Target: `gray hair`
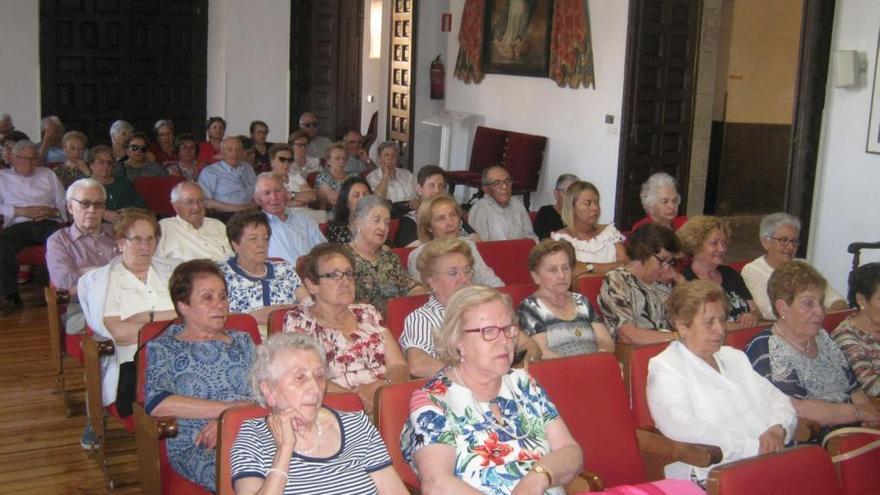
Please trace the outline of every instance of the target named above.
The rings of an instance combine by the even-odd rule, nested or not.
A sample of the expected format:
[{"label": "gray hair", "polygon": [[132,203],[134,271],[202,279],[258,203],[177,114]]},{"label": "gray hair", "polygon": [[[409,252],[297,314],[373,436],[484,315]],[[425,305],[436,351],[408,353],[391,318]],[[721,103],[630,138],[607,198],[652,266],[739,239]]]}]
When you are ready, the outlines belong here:
[{"label": "gray hair", "polygon": [[8,113],[2,113],[4,114],[0,114],[0,121],[7,121],[12,122],[12,118],[10,114]]},{"label": "gray hair", "polygon": [[393,148],[399,155],[401,150],[399,145],[395,142],[391,140],[382,143],[378,146],[377,151],[377,155],[381,155],[383,151],[387,148]]},{"label": "gray hair", "polygon": [[106,200],[107,196],[104,186],[99,182],[91,178],[83,178],[75,181],[69,186],[66,192],[66,200],[69,201],[73,200],[78,193],[83,189],[99,189],[101,192],[104,199]]},{"label": "gray hair", "polygon": [[116,135],[127,130],[130,134],[134,132],[134,128],[129,122],[122,120],[116,120],[111,126],[109,132],[111,138]]},{"label": "gray hair", "polygon": [[776,212],[767,215],[762,218],[759,229],[759,238],[763,239],[772,237],[778,228],[784,225],[791,225],[799,234],[801,229],[801,220],[785,212]]},{"label": "gray hair", "polygon": [[24,149],[29,148],[39,152],[39,149],[37,145],[31,141],[26,139],[24,139],[16,142],[12,149],[12,153],[15,155],[19,155]]},{"label": "gray hair", "polygon": [[271,180],[279,182],[283,186],[283,179],[274,173],[272,172],[263,172],[258,174],[256,178],[253,196],[256,198],[258,193],[258,186],[262,181]]},{"label": "gray hair", "polygon": [[257,346],[249,371],[249,379],[253,398],[259,402],[262,406],[266,407],[266,399],[260,388],[261,383],[275,381],[278,377],[273,365],[279,353],[289,350],[294,351],[300,350],[313,351],[318,355],[322,364],[327,372],[326,351],[319,342],[307,334],[296,332],[285,332],[270,335],[261,345]]},{"label": "gray hair", "polygon": [[366,217],[373,208],[379,206],[391,211],[391,204],[385,199],[376,195],[369,195],[362,198],[358,203],[353,214],[356,221]]},{"label": "gray hair", "polygon": [[[491,170],[498,168],[507,171],[506,168],[499,164],[497,164],[484,168],[481,174],[481,185],[485,186],[489,185],[488,177]],[[509,176],[509,171],[508,174]]]},{"label": "gray hair", "polygon": [[173,130],[174,125],[171,119],[160,119],[155,122],[154,127],[154,129],[157,133],[162,126],[168,126],[172,128]]},{"label": "gray hair", "polygon": [[203,192],[201,186],[197,182],[189,181],[182,181],[175,185],[172,189],[170,193],[170,203],[176,203],[180,200],[180,196],[184,187],[194,187],[198,189]]},{"label": "gray hair", "polygon": [[656,203],[657,199],[656,195],[658,190],[662,187],[671,187],[677,191],[677,182],[672,176],[664,172],[658,172],[650,176],[642,185],[640,193],[640,197],[642,205],[646,213],[650,215],[650,209]]},{"label": "gray hair", "polygon": [[41,121],[41,130],[45,130],[47,124],[51,123],[55,125],[60,128],[63,133],[64,129],[64,125],[58,116],[53,115],[45,117]]},{"label": "gray hair", "polygon": [[558,178],[555,184],[555,190],[562,192],[564,192],[571,183],[581,180],[577,175],[569,173],[562,173]]}]

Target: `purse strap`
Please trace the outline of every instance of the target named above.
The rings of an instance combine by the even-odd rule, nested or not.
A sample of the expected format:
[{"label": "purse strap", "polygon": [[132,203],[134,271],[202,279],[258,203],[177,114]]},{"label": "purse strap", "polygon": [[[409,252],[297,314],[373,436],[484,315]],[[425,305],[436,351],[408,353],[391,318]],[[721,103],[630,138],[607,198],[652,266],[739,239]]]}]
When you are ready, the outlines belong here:
[{"label": "purse strap", "polygon": [[[840,436],[851,434],[865,434],[880,437],[880,429],[861,427],[846,427],[832,431],[825,436],[822,443],[822,447],[825,448],[830,439]],[[836,464],[845,461],[849,460],[876,449],[880,447],[880,438],[850,451],[839,454],[831,457],[831,461]]]}]

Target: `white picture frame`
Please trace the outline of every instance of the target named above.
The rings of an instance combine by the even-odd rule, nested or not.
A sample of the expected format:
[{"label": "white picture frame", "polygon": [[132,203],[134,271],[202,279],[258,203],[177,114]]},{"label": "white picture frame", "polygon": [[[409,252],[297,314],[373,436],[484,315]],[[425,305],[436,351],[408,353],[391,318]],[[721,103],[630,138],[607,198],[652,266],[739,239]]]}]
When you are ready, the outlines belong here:
[{"label": "white picture frame", "polygon": [[878,42],[877,49],[875,53],[875,61],[872,88],[872,94],[866,148],[866,152],[880,154],[880,35],[878,35]]}]

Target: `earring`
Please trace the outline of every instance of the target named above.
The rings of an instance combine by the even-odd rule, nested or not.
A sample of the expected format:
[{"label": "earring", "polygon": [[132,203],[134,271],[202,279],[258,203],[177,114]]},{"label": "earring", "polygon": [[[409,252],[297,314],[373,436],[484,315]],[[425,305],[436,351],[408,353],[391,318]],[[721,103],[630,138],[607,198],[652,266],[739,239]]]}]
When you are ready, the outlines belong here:
[{"label": "earring", "polygon": [[786,315],[784,313],[781,317],[782,320],[785,320],[786,319]]}]

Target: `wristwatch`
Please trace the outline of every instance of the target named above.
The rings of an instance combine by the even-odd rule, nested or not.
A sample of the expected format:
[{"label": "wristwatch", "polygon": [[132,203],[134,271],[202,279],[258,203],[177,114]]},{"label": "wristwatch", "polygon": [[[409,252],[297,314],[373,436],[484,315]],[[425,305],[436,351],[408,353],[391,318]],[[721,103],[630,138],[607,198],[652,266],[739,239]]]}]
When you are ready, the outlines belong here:
[{"label": "wristwatch", "polygon": [[589,273],[593,273],[595,270],[595,266],[591,263],[586,263],[585,266],[586,272]]},{"label": "wristwatch", "polygon": [[552,475],[548,469],[540,464],[536,463],[532,465],[531,471],[539,474],[543,474],[547,478],[549,487],[553,487],[553,482]]}]

